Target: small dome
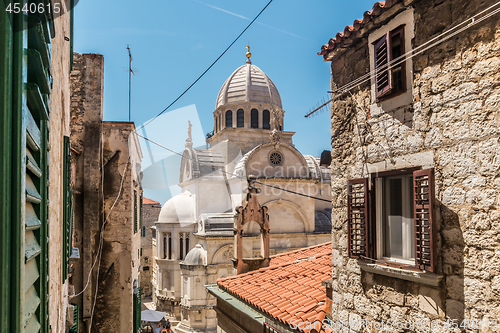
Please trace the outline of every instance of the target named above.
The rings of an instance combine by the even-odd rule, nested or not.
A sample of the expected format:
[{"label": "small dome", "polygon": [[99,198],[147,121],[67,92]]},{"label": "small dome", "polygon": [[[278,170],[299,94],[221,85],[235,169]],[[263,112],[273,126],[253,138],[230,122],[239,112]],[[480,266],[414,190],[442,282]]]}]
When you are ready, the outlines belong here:
[{"label": "small dome", "polygon": [[158,220],[159,223],[195,223],[194,208],[194,204],[193,200],[192,195],[189,191],[187,191],[173,197],[165,203],[160,212]]},{"label": "small dome", "polygon": [[235,70],[230,77],[226,80],[219,93],[216,104],[216,109],[223,105],[244,102],[251,102],[265,104],[272,104],[282,108],[281,98],[276,87],[270,78],[259,68],[249,62]]},{"label": "small dome", "polygon": [[207,263],[207,253],[205,249],[199,244],[197,244],[194,248],[189,251],[184,260],[184,264],[189,265],[206,265]]}]

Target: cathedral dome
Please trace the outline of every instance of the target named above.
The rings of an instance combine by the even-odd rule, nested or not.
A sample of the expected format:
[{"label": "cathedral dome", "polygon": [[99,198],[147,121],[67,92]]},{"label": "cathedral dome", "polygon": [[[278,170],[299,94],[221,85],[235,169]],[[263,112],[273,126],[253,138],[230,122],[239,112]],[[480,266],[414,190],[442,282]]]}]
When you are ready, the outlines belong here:
[{"label": "cathedral dome", "polygon": [[251,63],[248,59],[247,63],[234,71],[230,77],[226,80],[219,93],[216,104],[216,109],[223,105],[247,102],[266,104],[272,104],[282,108],[281,98],[276,87],[270,78],[259,68]]},{"label": "cathedral dome", "polygon": [[161,223],[195,223],[194,208],[194,204],[193,200],[192,195],[189,191],[186,191],[180,194],[179,194],[168,200],[162,208],[159,215],[158,222]]},{"label": "cathedral dome", "polygon": [[189,265],[202,265],[207,264],[207,253],[205,249],[199,244],[197,244],[194,248],[189,251],[184,260],[184,264]]}]

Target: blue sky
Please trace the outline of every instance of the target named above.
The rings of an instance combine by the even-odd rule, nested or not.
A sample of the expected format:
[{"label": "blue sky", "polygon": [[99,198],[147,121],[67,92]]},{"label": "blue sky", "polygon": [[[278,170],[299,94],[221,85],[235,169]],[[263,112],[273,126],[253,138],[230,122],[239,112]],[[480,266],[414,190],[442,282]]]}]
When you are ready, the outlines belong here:
[{"label": "blue sky", "polygon": [[[138,72],[132,79],[132,119],[137,125],[146,122],[164,109],[206,69],[260,11],[269,0],[178,0],[122,1],[83,0],[75,6],[74,49],[80,53],[99,53],[104,55],[105,63],[104,92],[104,120],[128,120],[128,55],[126,47],[130,45],[133,57],[133,66]],[[201,128],[193,128],[206,134],[213,129],[213,113],[217,95],[222,85],[234,70],[245,63],[246,44],[250,43],[253,64],[262,69],[274,82],[280,93],[285,114],[285,130],[295,132],[294,143],[303,154],[319,156],[322,151],[330,149],[330,132],[329,109],[309,120],[303,116],[324,99],[328,98],[330,79],[329,63],[323,62],[322,57],[316,54],[325,42],[373,7],[374,0],[351,0],[347,1],[329,0],[274,0],[259,18],[206,75],[169,110],[175,110],[192,105],[196,107]],[[162,144],[182,153],[187,125],[185,120],[182,131],[168,129],[168,121],[163,125],[147,126],[148,135],[155,134],[155,138]],[[174,136],[183,136],[182,141]]]}]

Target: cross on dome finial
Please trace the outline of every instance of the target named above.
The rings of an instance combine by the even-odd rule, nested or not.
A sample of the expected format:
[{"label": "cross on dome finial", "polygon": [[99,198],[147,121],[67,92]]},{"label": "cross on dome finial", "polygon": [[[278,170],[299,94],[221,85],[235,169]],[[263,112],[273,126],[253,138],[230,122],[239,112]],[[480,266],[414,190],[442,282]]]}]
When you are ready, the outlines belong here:
[{"label": "cross on dome finial", "polygon": [[250,56],[251,58],[250,48],[249,43],[246,47],[247,49],[246,55],[247,59],[246,63],[251,64]]}]

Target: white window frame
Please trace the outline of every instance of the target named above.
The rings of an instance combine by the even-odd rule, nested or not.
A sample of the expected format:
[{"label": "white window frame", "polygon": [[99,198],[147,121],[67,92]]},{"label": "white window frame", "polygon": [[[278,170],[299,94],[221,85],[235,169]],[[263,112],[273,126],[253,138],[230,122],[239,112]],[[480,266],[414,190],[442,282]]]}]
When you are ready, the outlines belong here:
[{"label": "white window frame", "polygon": [[[411,213],[411,200],[413,199],[409,194],[408,187],[413,187],[413,179],[412,174],[401,174],[403,175],[380,177],[375,178],[375,197],[376,229],[377,259],[411,265],[415,263],[414,253],[412,257],[409,255],[413,252],[414,245],[411,240],[414,239],[414,228],[412,228],[412,220],[414,219],[408,217]],[[398,178],[402,179],[402,185],[405,190],[402,191],[403,199],[402,197],[403,207],[402,217],[403,225],[403,237],[402,241],[403,247],[403,257],[408,257],[408,259],[404,259],[396,257],[388,257],[384,256],[384,251],[385,245],[383,232],[384,228],[383,224],[388,222],[384,220],[384,209],[387,209],[387,197],[388,193],[383,190],[386,185],[387,180]]]}]

